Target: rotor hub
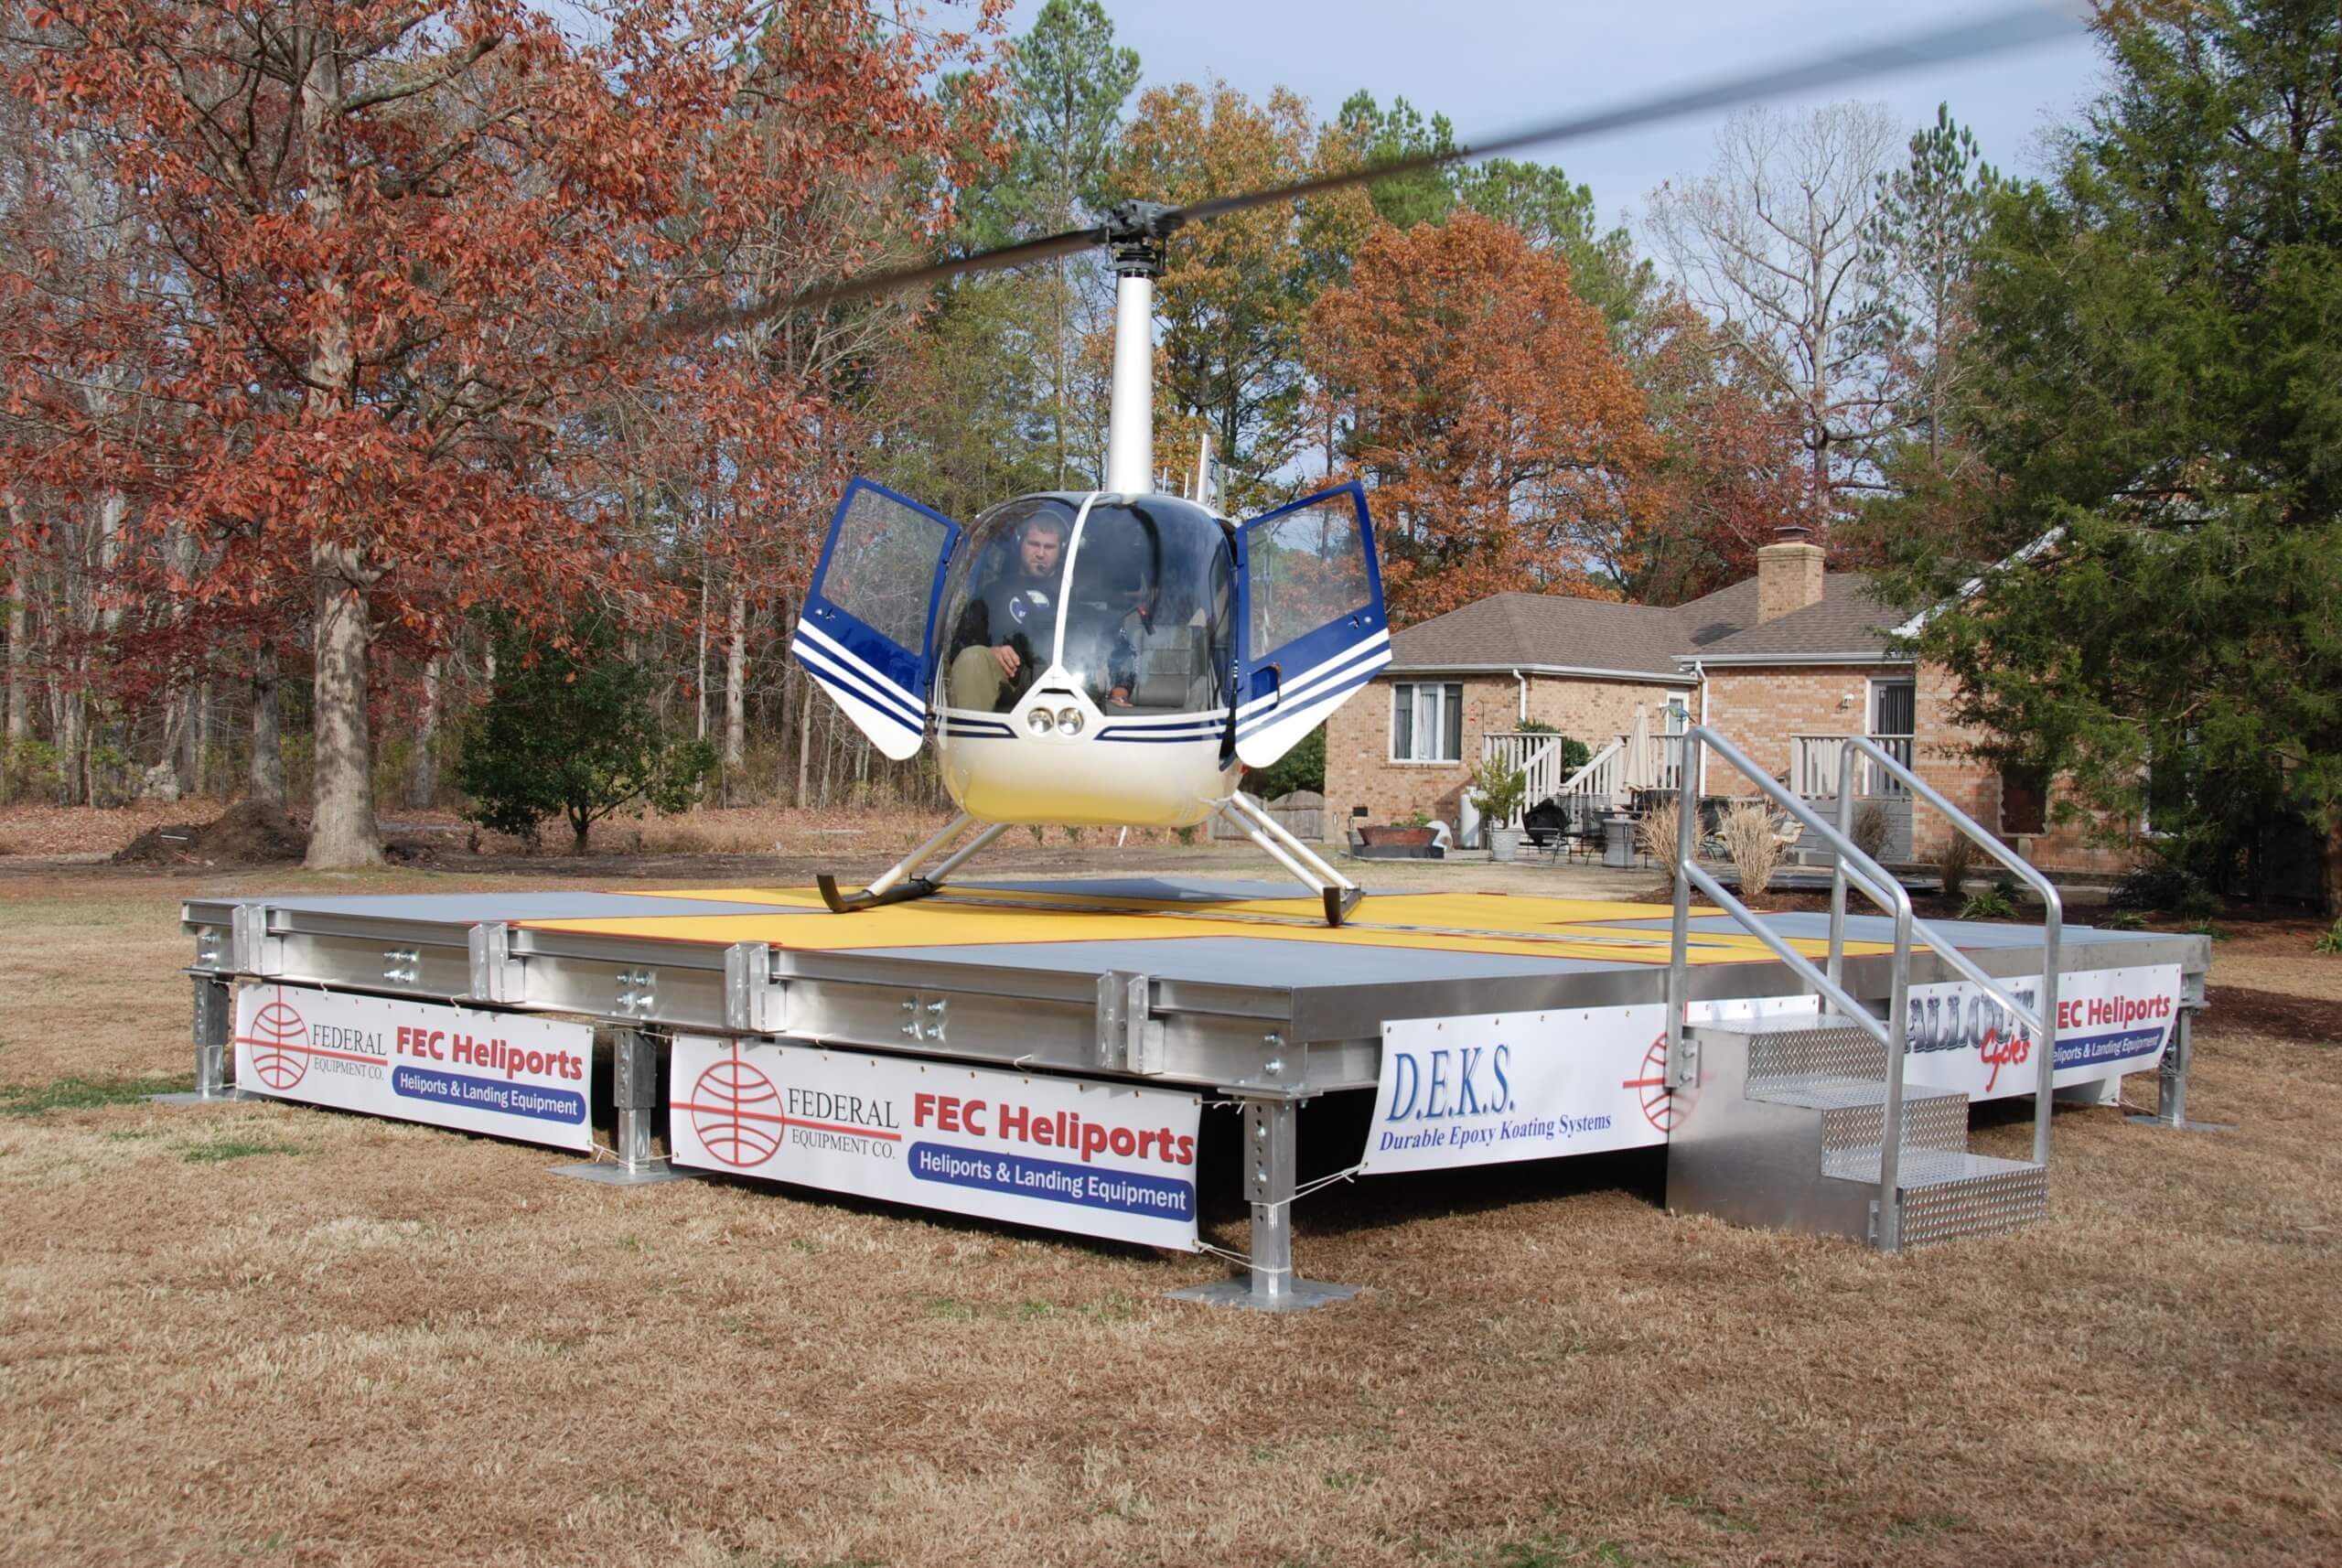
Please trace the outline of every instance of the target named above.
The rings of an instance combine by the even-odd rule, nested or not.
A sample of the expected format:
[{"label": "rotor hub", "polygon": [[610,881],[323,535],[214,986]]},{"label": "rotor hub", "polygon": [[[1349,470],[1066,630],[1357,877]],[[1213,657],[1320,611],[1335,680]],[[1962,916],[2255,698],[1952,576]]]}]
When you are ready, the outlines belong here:
[{"label": "rotor hub", "polygon": [[1164,204],[1133,199],[1118,203],[1109,209],[1100,233],[1117,276],[1155,277],[1160,274],[1163,257],[1163,241],[1184,221],[1177,209]]}]

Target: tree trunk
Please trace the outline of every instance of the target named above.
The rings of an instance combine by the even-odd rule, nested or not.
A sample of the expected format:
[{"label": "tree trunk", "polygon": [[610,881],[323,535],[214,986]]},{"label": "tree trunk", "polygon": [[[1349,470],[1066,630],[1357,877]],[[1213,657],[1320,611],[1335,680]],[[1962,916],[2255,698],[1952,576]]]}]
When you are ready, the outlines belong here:
[{"label": "tree trunk", "polygon": [[2324,846],[2322,884],[2325,914],[2342,920],[2342,815],[2337,815],[2326,831]]},{"label": "tree trunk", "polygon": [[725,805],[736,803],[745,756],[745,704],[747,595],[744,581],[736,570],[731,585],[727,617],[726,687],[723,760],[725,770],[724,798]]},{"label": "tree trunk", "polygon": [[795,804],[801,810],[811,804],[808,794],[812,730],[814,682],[809,680],[803,682],[803,695],[800,719],[798,763],[795,795]]},{"label": "tree trunk", "polygon": [[347,545],[318,543],[312,552],[317,582],[315,618],[314,781],[311,832],[306,865],[315,870],[381,865],[381,855],[374,812],[368,686],[371,631],[362,594],[341,575],[345,564],[354,571],[356,552]]},{"label": "tree trunk", "polygon": [[422,672],[420,705],[414,746],[410,755],[404,802],[411,809],[428,810],[435,804],[437,786],[436,762],[434,747],[439,707],[443,660],[436,655],[425,662]]},{"label": "tree trunk", "polygon": [[194,704],[191,735],[192,754],[188,787],[189,793],[199,796],[208,793],[209,779],[209,764],[213,717],[212,686],[207,679],[198,684],[192,700]]},{"label": "tree trunk", "polygon": [[703,547],[697,635],[697,654],[694,683],[697,696],[695,738],[704,741],[707,738],[709,725],[708,701],[708,664],[709,644],[708,604],[710,594],[710,575],[708,557]]},{"label": "tree trunk", "polygon": [[7,575],[7,745],[9,764],[16,760],[16,747],[33,738],[33,684],[25,677],[30,667],[24,642],[31,623],[26,610],[30,603],[26,580],[33,570],[33,554],[23,542],[31,521],[21,503],[10,499],[6,509],[9,532],[9,569]]},{"label": "tree trunk", "polygon": [[279,663],[274,641],[263,639],[255,650],[251,677],[252,735],[247,795],[253,803],[282,811],[287,803],[278,711]]},{"label": "tree trunk", "polygon": [[[314,492],[308,499],[315,655],[313,816],[306,865],[316,870],[379,865],[382,858],[374,812],[371,740],[367,711],[371,635],[364,593],[377,578],[360,545],[338,537],[328,515],[333,509],[330,497]],[[305,35],[306,61],[300,101],[310,221],[319,235],[338,232],[345,210],[340,123],[343,91],[338,39],[328,29],[314,28]],[[347,283],[328,266],[311,274],[306,282],[317,304],[315,334],[307,367],[307,414],[321,429],[349,404],[354,361]]]}]

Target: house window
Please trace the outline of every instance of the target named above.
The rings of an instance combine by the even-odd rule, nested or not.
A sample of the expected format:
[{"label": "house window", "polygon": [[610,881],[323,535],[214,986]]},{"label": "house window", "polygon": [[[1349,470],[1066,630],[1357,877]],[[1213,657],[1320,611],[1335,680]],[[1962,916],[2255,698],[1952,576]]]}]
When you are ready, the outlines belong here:
[{"label": "house window", "polygon": [[2004,763],[2000,770],[2001,792],[2000,823],[2003,835],[2039,835],[2046,832],[2047,772],[2044,768]]},{"label": "house window", "polygon": [[1391,757],[1393,761],[1456,762],[1462,758],[1462,731],[1463,689],[1460,683],[1424,683],[1402,682],[1393,685]]}]

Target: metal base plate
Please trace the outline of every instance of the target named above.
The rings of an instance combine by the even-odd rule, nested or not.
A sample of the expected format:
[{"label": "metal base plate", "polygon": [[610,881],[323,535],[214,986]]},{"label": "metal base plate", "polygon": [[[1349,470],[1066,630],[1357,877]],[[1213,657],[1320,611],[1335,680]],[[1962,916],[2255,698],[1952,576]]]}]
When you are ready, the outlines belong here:
[{"label": "metal base plate", "polygon": [[552,1174],[609,1186],[625,1187],[650,1185],[692,1178],[696,1173],[674,1168],[661,1161],[649,1166],[630,1171],[612,1162],[591,1162],[549,1167]]},{"label": "metal base plate", "polygon": [[205,1095],[191,1090],[158,1093],[146,1097],[150,1102],[160,1104],[212,1104],[254,1101],[268,1098],[231,1088],[216,1094]]},{"label": "metal base plate", "polygon": [[1204,1305],[1276,1313],[1297,1313],[1356,1296],[1359,1287],[1298,1279],[1291,1280],[1286,1294],[1273,1299],[1254,1294],[1248,1277],[1238,1277],[1209,1284],[1187,1287],[1166,1293],[1168,1299],[1200,1303]]},{"label": "metal base plate", "polygon": [[2186,1132],[2215,1133],[2234,1130],[2234,1124],[2217,1123],[2189,1120],[2171,1122],[2153,1114],[2133,1113],[2125,1116],[2124,1121],[2137,1124]]}]

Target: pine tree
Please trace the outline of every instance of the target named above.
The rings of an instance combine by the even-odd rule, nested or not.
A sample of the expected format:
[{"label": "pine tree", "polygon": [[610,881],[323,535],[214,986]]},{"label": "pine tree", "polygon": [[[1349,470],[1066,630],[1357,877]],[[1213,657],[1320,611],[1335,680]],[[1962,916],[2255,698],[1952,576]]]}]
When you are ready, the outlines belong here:
[{"label": "pine tree", "polygon": [[[1967,720],[1991,733],[2003,758],[2057,769],[2067,801],[2137,819],[2153,791],[2158,830],[2175,808],[2208,824],[2215,799],[2282,801],[2317,832],[2327,907],[2342,910],[2342,134],[2336,119],[2342,20],[2323,0],[2234,0],[2156,16],[2111,12],[2103,27],[2114,80],[2073,138],[2057,180],[2009,190],[1995,200],[1976,276],[1975,386],[1969,403],[1979,450],[1996,473],[1965,533],[1917,530],[1900,540],[1897,585],[1913,603],[1939,602],[1918,643],[1959,677]],[[1961,593],[1980,562],[2005,561]],[[2047,535],[2050,544],[2019,562],[2014,553]]]}]

